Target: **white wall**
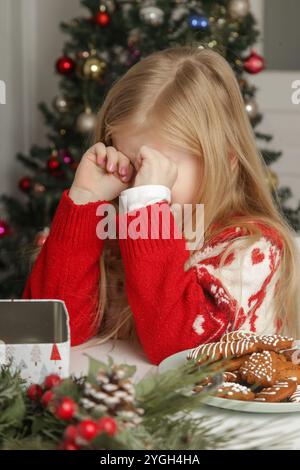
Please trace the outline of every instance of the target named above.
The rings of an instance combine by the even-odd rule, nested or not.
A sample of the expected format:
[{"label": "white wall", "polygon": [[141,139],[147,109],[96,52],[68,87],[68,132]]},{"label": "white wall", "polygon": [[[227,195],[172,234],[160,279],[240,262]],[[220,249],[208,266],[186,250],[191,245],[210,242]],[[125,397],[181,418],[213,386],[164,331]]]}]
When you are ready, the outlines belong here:
[{"label": "white wall", "polygon": [[54,73],[54,64],[57,57],[61,54],[64,41],[66,37],[59,29],[59,22],[63,20],[69,20],[78,15],[82,15],[86,10],[80,9],[79,0],[0,0],[0,79],[6,81],[7,96],[5,105],[0,104],[0,193],[7,192],[7,193],[16,192],[16,179],[25,173],[22,166],[16,162],[15,155],[19,151],[27,153],[32,143],[42,144],[46,142],[44,128],[41,114],[37,109],[37,102],[42,101],[51,102],[57,91],[57,84],[58,78]]},{"label": "white wall", "polygon": [[25,139],[24,118],[23,113],[23,97],[22,88],[23,76],[21,43],[22,35],[20,28],[21,20],[20,1],[0,0],[0,79],[5,81],[6,85],[6,104],[0,104],[0,192],[5,191],[9,191],[11,187],[11,183],[14,179],[15,167],[14,155],[17,150],[23,148]]}]

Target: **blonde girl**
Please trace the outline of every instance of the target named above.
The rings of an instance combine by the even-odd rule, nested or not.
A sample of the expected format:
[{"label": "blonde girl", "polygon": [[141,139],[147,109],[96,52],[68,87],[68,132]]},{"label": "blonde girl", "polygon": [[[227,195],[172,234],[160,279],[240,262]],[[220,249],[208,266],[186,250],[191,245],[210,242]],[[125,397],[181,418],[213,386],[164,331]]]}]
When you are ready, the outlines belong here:
[{"label": "blonde girl", "polygon": [[[258,148],[236,77],[226,60],[217,52],[203,46],[178,46],[153,53],[134,65],[113,84],[98,114],[93,146],[83,155],[70,190],[64,192],[52,223],[49,236],[36,260],[24,291],[23,298],[57,298],[65,301],[70,317],[72,345],[81,344],[97,334],[100,343],[112,337],[138,340],[151,363],[157,364],[170,354],[208,342],[217,341],[224,332],[239,329],[259,333],[299,335],[298,310],[299,263],[293,232],[278,209],[266,181],[266,168]],[[150,226],[152,209],[164,210],[172,223],[169,239],[163,239],[161,227],[158,239],[147,238],[101,239],[96,228],[105,216],[95,214],[99,206],[115,208],[117,224],[122,220],[128,226],[139,218]],[[192,250],[187,249],[186,236],[176,237],[182,231],[172,210],[172,204],[182,207],[186,204],[192,205],[194,217],[198,203],[204,205],[203,244]],[[122,213],[119,208],[126,195],[127,205]]]}]

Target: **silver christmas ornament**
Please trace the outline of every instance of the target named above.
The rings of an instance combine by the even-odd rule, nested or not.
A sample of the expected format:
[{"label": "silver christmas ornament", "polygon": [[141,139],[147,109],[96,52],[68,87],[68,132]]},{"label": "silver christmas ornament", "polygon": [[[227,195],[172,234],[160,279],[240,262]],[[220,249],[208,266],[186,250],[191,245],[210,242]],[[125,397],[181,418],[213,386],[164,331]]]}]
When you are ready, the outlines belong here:
[{"label": "silver christmas ornament", "polygon": [[84,134],[93,131],[96,123],[96,114],[93,113],[90,108],[86,108],[86,110],[77,117],[76,124],[76,128],[79,132]]},{"label": "silver christmas ornament", "polygon": [[249,13],[250,9],[250,5],[249,0],[230,0],[228,7],[228,11],[231,18],[235,20],[241,19],[243,18]]}]

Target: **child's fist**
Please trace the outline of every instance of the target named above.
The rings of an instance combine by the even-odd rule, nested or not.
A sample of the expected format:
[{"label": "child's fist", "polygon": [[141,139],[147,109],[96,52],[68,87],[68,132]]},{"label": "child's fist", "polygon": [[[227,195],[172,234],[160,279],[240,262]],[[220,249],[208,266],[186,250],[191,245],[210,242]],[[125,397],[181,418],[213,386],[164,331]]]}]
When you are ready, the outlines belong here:
[{"label": "child's fist", "polygon": [[177,178],[178,172],[178,168],[176,164],[160,152],[143,144],[140,149],[135,165],[137,172],[134,183],[134,187],[147,184],[155,184],[164,185],[172,189],[173,186]]},{"label": "child's fist", "polygon": [[119,195],[122,190],[127,189],[130,180],[133,174],[134,169],[128,158],[123,154],[111,146],[106,147],[101,141],[89,148],[82,158],[76,172],[74,180],[69,192],[70,198],[77,204],[83,204],[103,200],[109,201],[114,199]]}]

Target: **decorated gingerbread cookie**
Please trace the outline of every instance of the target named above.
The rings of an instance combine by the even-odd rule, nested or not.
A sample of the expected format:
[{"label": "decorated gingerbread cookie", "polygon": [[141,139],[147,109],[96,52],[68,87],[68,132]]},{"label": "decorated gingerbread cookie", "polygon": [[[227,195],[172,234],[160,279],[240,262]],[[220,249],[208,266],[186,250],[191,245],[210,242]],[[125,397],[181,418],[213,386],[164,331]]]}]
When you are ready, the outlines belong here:
[{"label": "decorated gingerbread cookie", "polygon": [[300,403],[300,387],[299,384],[296,388],[296,389],[291,395],[289,398],[289,401],[297,403]]},{"label": "decorated gingerbread cookie", "polygon": [[293,349],[288,349],[280,351],[280,355],[284,357],[287,360],[293,363],[293,364],[300,365],[300,348],[291,348]]},{"label": "decorated gingerbread cookie", "polygon": [[281,402],[285,400],[293,394],[296,390],[297,386],[295,381],[291,380],[279,380],[274,383],[271,387],[263,388],[260,392],[255,395],[255,401],[266,402]]},{"label": "decorated gingerbread cookie", "polygon": [[234,341],[209,343],[203,344],[189,351],[187,358],[188,359],[194,358],[199,360],[199,364],[208,361],[216,361],[220,360],[224,358],[233,358],[245,355],[256,351],[257,347],[256,343],[250,340],[246,339],[243,339]]},{"label": "decorated gingerbread cookie", "polygon": [[263,351],[254,353],[248,358],[240,368],[240,372],[242,379],[246,382],[250,384],[254,384],[258,386],[269,386],[274,384],[277,378],[277,366],[278,362],[276,353],[272,351]]},{"label": "decorated gingerbread cookie", "polygon": [[232,372],[231,372],[228,371],[223,373],[223,380],[224,382],[237,383],[239,382],[239,375],[238,371]]},{"label": "decorated gingerbread cookie", "polygon": [[224,382],[216,389],[214,395],[221,398],[227,398],[237,400],[249,401],[254,399],[255,395],[251,390],[251,389],[247,387],[237,383],[229,382]]}]

